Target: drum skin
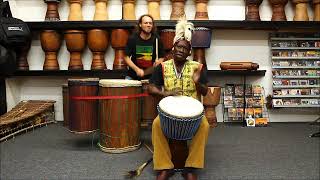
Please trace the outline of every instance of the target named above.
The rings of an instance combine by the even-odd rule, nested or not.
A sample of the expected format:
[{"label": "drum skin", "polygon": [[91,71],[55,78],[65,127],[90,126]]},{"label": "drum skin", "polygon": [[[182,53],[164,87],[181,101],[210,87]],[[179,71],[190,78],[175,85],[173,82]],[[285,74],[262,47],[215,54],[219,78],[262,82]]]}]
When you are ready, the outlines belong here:
[{"label": "drum skin", "polygon": [[[141,109],[141,98],[130,98],[128,99],[118,99],[100,100],[99,104],[100,114],[100,140],[99,145],[101,150],[105,152],[112,153],[120,153],[127,152],[135,150],[139,148],[141,144],[140,139],[140,131]],[[100,82],[100,88],[99,92],[100,96],[114,96],[133,95],[140,94],[142,91],[141,86],[123,87],[102,87]]]},{"label": "drum skin", "polygon": [[71,98],[74,96],[98,96],[98,88],[99,88],[98,84],[99,82],[97,78],[89,78],[85,79],[68,79],[69,97],[69,128],[71,132],[78,133],[87,133],[92,132],[98,129],[98,100],[76,100]]}]

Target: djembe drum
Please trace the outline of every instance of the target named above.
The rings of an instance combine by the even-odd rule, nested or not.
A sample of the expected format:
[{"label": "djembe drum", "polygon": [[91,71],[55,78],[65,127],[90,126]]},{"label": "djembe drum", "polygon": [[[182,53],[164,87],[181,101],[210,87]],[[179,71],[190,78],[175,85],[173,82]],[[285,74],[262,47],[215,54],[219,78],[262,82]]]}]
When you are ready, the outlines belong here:
[{"label": "djembe drum", "polygon": [[[86,38],[86,34],[84,31],[78,30],[66,30],[65,33],[64,37],[66,42],[67,49],[70,53],[70,58],[68,70],[82,70],[83,68],[82,60],[81,59],[82,53],[85,47]],[[70,21],[79,21],[83,20],[82,13],[82,1],[84,0],[68,0],[68,1],[70,5],[70,9],[68,19]]]},{"label": "djembe drum", "polygon": [[185,0],[171,0],[172,4],[172,9],[170,17],[170,20],[179,20],[181,18],[186,17],[185,11],[184,8],[185,4]]},{"label": "djembe drum", "polygon": [[75,99],[76,97],[89,96],[97,96],[99,88],[98,83],[99,85],[99,78],[86,78],[84,79],[68,79],[69,97],[69,131],[76,133],[88,133],[96,131],[98,128],[98,100],[79,100]]},{"label": "djembe drum", "polygon": [[160,0],[147,0],[148,6],[148,14],[152,16],[154,20],[160,20]]},{"label": "djembe drum", "polygon": [[270,20],[275,21],[285,21],[287,20],[285,12],[285,7],[288,2],[288,0],[269,0],[270,5],[271,3],[272,9],[272,19]]},{"label": "djembe drum", "polygon": [[320,0],[313,0],[314,14],[313,22],[314,21],[320,21]]},{"label": "djembe drum", "polygon": [[122,16],[124,17],[121,17],[125,20],[136,20],[135,9],[135,0],[123,0],[123,12]]},{"label": "djembe drum", "polygon": [[204,109],[202,104],[197,100],[193,98],[185,96],[170,96],[165,98],[164,98],[159,102],[158,109],[161,127],[164,134],[169,140],[169,145],[172,156],[172,160],[175,169],[180,169],[184,168],[185,161],[188,156],[188,149],[186,140],[192,139],[199,127],[204,114]]},{"label": "djembe drum", "polygon": [[208,0],[195,0],[196,6],[195,20],[207,20],[209,19],[208,14],[207,6]]},{"label": "djembe drum", "polygon": [[[100,29],[93,29],[88,31],[88,46],[90,50],[91,50],[93,55],[91,67],[91,70],[98,70],[105,69],[107,68],[105,63],[104,56],[108,46],[108,34],[106,30]],[[107,8],[107,1],[109,0],[94,0],[95,2],[95,9],[94,20],[106,20],[108,19]]]},{"label": "djembe drum", "polygon": [[217,125],[217,121],[215,107],[219,104],[220,100],[221,91],[221,87],[210,87],[209,86],[207,95],[203,97],[203,103],[205,110],[205,115],[207,119],[210,126],[211,127],[216,127]]},{"label": "djembe drum", "polygon": [[296,21],[309,21],[308,13],[307,8],[308,10],[308,6],[309,0],[292,0],[292,3],[295,4],[295,11],[293,20]]},{"label": "djembe drum", "polygon": [[113,98],[106,100],[100,100],[99,104],[100,114],[100,140],[98,145],[102,151],[110,153],[120,153],[127,152],[135,150],[140,147],[141,144],[139,135],[140,131],[141,107],[141,99],[136,97],[130,98],[121,99],[116,96],[132,96],[140,94],[142,92],[141,85],[141,81],[129,80],[122,80],[124,79],[114,80],[110,79],[108,80],[100,80],[99,84],[100,88],[99,92],[100,96],[113,96]]},{"label": "djembe drum", "polygon": [[69,127],[69,95],[68,84],[62,84],[62,88],[63,102],[63,116],[64,120],[63,125],[67,127]]},{"label": "djembe drum", "polygon": [[28,41],[26,45],[21,47],[16,47],[15,49],[16,53],[17,67],[18,70],[29,70],[29,67],[27,59],[28,53],[30,49],[31,45],[31,41],[32,40]]},{"label": "djembe drum", "polygon": [[[146,127],[151,126],[153,121],[156,117],[158,114],[157,110],[157,106],[160,100],[160,99],[154,96],[150,95],[149,96],[143,97],[142,100],[142,116],[141,125],[142,127]],[[146,93],[148,92],[149,80],[141,80],[143,92]]]},{"label": "djembe drum", "polygon": [[[59,66],[57,58],[57,55],[59,51],[61,44],[61,37],[59,33],[57,31],[53,30],[45,30],[41,32],[40,36],[41,46],[43,50],[45,53],[45,58],[43,68],[45,70],[59,70]],[[60,0],[44,0],[47,5],[47,9],[45,19],[45,21],[60,21],[60,19],[58,9],[58,5],[60,2]]]},{"label": "djembe drum", "polygon": [[246,10],[245,8],[246,17],[245,15],[245,20],[252,21],[260,21],[259,7],[263,0],[245,0]]},{"label": "djembe drum", "polygon": [[171,53],[173,46],[173,42],[175,35],[175,29],[164,29],[160,31],[160,37],[161,37],[160,39],[162,42],[165,53],[164,60],[165,61],[173,58],[172,51]]},{"label": "djembe drum", "polygon": [[113,50],[114,48],[115,53],[113,67],[113,69],[126,69],[127,67],[126,63],[125,62],[125,47],[126,47],[129,36],[129,31],[125,29],[113,29],[111,33],[111,43]]},{"label": "djembe drum", "polygon": [[202,63],[206,68],[205,50],[204,48],[209,48],[211,44],[211,29],[210,29],[203,27],[197,27],[193,33],[192,39],[191,41],[191,45],[194,50],[194,59],[192,60]]}]

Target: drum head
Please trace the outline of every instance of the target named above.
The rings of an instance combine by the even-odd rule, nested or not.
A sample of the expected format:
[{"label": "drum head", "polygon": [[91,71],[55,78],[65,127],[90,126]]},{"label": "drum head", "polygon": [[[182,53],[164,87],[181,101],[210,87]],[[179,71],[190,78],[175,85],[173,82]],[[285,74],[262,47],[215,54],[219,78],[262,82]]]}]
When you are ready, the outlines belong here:
[{"label": "drum head", "polygon": [[184,118],[193,117],[201,115],[203,112],[204,108],[201,102],[191,97],[183,96],[170,96],[161,100],[159,104],[159,108],[165,113],[175,117]]},{"label": "drum head", "polygon": [[99,86],[104,87],[129,87],[142,86],[141,82],[136,80],[132,80],[118,79],[103,79],[99,81]]}]

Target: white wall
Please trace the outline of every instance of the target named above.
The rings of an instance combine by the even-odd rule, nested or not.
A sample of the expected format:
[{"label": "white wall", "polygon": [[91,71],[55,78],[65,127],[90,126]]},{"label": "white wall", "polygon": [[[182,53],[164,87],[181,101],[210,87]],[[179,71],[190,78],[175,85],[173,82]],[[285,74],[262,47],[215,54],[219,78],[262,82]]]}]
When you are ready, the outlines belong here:
[{"label": "white wall", "polygon": [[[208,69],[219,69],[219,65],[221,61],[238,61],[249,60],[260,64],[260,70],[267,70],[265,77],[249,77],[248,82],[263,85],[267,94],[272,94],[272,78],[271,71],[270,50],[268,46],[268,31],[264,31],[252,30],[248,31],[242,30],[213,30],[211,48],[206,50],[206,56]],[[7,96],[8,110],[15,106],[20,100],[29,99],[52,99],[58,101],[55,105],[56,117],[57,120],[63,120],[62,107],[62,93],[61,84],[66,82],[67,77],[61,77],[57,78],[53,77],[19,77],[7,79]],[[209,19],[214,20],[244,20],[245,14],[244,0],[212,0],[208,2]],[[27,21],[43,21],[46,10],[46,4],[41,0],[10,0],[11,9],[14,17]],[[293,109],[270,110],[270,122],[288,122],[311,121],[317,117],[315,109]],[[44,62],[44,52],[42,51],[39,39],[39,34],[35,34],[33,38],[32,45],[28,55],[28,61],[30,70],[41,70]],[[117,0],[108,0],[108,9],[109,19],[116,20],[121,19],[122,14],[121,1]],[[61,70],[67,70],[69,61],[69,54],[63,41],[58,57],[59,64]],[[82,12],[84,20],[92,20],[95,8],[93,0],[84,0]],[[260,7],[260,14],[261,20],[270,21],[272,15],[271,8],[268,1],[264,0]],[[168,0],[161,0],[160,7],[162,20],[169,20],[171,11],[171,2]],[[146,0],[137,0],[136,7],[136,18],[141,15],[147,13],[147,4]],[[226,82],[231,83],[239,83],[243,81],[241,77],[222,77],[213,83],[223,86]],[[64,21],[67,20],[69,10],[67,1],[61,1],[59,8],[60,19]],[[185,10],[188,19],[193,19],[195,12],[194,0],[187,0]],[[88,48],[84,51],[83,58],[84,69],[90,69],[91,61],[91,53]],[[114,53],[109,45],[105,58],[108,69],[112,68]],[[292,21],[294,12],[290,1],[285,8],[288,21]],[[218,121],[222,122],[222,107],[220,104],[217,108]],[[308,11],[310,19],[312,19],[313,12],[310,6]]]}]

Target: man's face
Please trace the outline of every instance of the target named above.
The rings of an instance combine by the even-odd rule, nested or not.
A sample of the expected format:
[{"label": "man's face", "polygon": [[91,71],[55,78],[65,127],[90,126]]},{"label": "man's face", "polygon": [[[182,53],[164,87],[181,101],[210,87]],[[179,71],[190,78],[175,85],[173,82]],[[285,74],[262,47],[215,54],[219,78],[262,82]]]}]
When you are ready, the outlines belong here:
[{"label": "man's face", "polygon": [[173,51],[173,56],[175,60],[180,61],[185,61],[186,59],[190,54],[191,46],[189,42],[185,40],[180,40],[176,43],[175,43]]},{"label": "man's face", "polygon": [[142,19],[142,21],[139,25],[141,28],[143,32],[148,34],[151,33],[153,27],[153,23],[151,18],[147,16],[144,16]]}]

